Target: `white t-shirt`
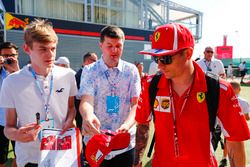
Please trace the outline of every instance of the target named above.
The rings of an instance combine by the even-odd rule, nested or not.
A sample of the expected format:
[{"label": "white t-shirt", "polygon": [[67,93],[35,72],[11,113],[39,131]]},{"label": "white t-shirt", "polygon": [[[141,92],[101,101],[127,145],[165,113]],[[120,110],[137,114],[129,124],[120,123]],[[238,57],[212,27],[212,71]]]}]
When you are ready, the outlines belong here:
[{"label": "white t-shirt", "polygon": [[[30,123],[35,122],[36,120],[35,113],[40,112],[41,121],[45,119],[44,105],[40,91],[36,84],[35,80],[31,73],[29,69],[29,64],[21,70],[10,75],[4,80],[1,91],[0,96],[0,106],[6,108],[15,108],[17,115],[17,126],[18,128]],[[49,112],[54,119],[54,127],[61,129],[66,119],[67,114],[68,110],[68,100],[70,96],[75,96],[77,92],[75,77],[72,71],[66,68],[54,66],[53,71],[53,87],[52,92],[49,103],[50,107]],[[40,155],[40,142],[37,138],[37,140],[33,142],[23,143],[17,141],[15,146],[16,150],[16,159],[18,166],[22,167],[29,162],[34,163],[38,163]],[[50,85],[51,79],[51,74],[45,78],[44,83],[48,82],[45,84]],[[42,78],[40,75],[38,78]]]},{"label": "white t-shirt", "polygon": [[248,102],[244,99],[240,97],[238,97],[238,100],[243,113],[245,114],[250,113],[250,107]]},{"label": "white t-shirt", "polygon": [[221,60],[219,60],[214,58],[209,62],[205,60],[207,59],[202,58],[204,59],[202,59],[197,62],[202,69],[205,73],[208,71],[214,72],[213,73],[218,75],[223,74],[225,74],[225,71],[224,66]]},{"label": "white t-shirt", "polygon": [[241,63],[239,65],[239,69],[240,71],[244,71],[245,69],[245,64]]}]

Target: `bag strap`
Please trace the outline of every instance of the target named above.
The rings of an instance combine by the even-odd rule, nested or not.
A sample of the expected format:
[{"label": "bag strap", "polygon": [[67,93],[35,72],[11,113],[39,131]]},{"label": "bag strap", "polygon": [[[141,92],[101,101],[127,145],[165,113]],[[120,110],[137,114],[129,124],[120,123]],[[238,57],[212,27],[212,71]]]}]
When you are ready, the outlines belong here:
[{"label": "bag strap", "polygon": [[206,76],[205,74],[207,86],[206,99],[209,115],[209,120],[210,132],[212,132],[215,130],[215,126],[216,118],[219,102],[220,91],[220,87],[219,76],[210,72],[206,72]]},{"label": "bag strap", "polygon": [[[154,102],[158,91],[158,87],[157,86],[160,79],[162,75],[160,72],[155,74],[150,83],[149,89],[150,103],[151,111],[153,119],[154,123],[155,121],[154,106]],[[153,136],[149,149],[147,156],[148,157],[150,158],[152,153],[155,141],[155,132],[154,132]]]},{"label": "bag strap", "polygon": [[[209,124],[210,130],[212,133],[215,129],[215,124],[218,107],[219,102],[220,86],[219,80],[219,76],[216,75],[210,72],[207,72],[205,76],[208,90],[205,94],[206,94],[206,99],[209,115]],[[153,117],[153,121],[155,122],[154,105],[155,98],[158,91],[158,87],[157,86],[162,74],[161,73],[157,73],[152,79],[152,80],[149,87],[149,92],[150,102],[151,112]],[[152,140],[150,146],[147,156],[147,157],[151,157],[151,156],[155,141],[155,132],[154,132]]]}]

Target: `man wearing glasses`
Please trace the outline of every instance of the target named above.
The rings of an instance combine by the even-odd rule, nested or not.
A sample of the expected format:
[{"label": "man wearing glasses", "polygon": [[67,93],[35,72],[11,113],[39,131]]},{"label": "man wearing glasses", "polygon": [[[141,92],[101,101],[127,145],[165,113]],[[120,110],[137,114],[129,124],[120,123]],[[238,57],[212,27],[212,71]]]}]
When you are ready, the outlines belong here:
[{"label": "man wearing glasses", "polygon": [[214,52],[212,47],[209,46],[205,48],[204,54],[204,58],[202,59],[197,62],[200,66],[204,72],[210,71],[215,74],[219,75],[220,77],[225,79],[226,77],[224,66],[221,60],[214,58],[213,59]]},{"label": "man wearing glasses", "polygon": [[[9,74],[19,70],[18,59],[18,47],[14,44],[10,42],[5,42],[0,45],[0,91],[1,89],[2,83],[3,81]],[[5,136],[3,130],[4,132],[5,120],[5,110],[2,108],[0,108],[0,153],[0,167],[4,166],[4,164],[7,160],[9,145],[9,141]],[[14,141],[12,141],[12,144],[14,150]],[[13,166],[15,166],[15,161],[13,161]]]},{"label": "man wearing glasses", "polygon": [[[153,107],[154,113],[155,141],[154,154],[152,162],[152,167],[163,167],[167,166],[176,167],[196,166],[209,167],[218,167],[211,144],[211,135],[209,125],[209,120],[207,104],[205,97],[207,90],[207,86],[204,72],[202,70],[196,62],[192,60],[194,44],[194,38],[190,31],[183,25],[173,23],[160,26],[155,30],[152,41],[152,49],[142,51],[139,53],[152,55],[157,63],[162,74],[157,85],[158,90],[155,98]],[[217,114],[218,122],[222,125],[224,134],[227,139],[230,152],[230,160],[231,166],[244,167],[246,162],[246,159],[243,140],[249,140],[250,136],[248,127],[240,108],[234,92],[229,83],[224,80],[220,80],[220,93],[219,106]],[[137,126],[134,167],[142,167],[141,159],[147,143],[149,124],[153,114],[151,110],[149,88],[151,80],[150,77],[144,84],[138,103],[136,114]]]}]

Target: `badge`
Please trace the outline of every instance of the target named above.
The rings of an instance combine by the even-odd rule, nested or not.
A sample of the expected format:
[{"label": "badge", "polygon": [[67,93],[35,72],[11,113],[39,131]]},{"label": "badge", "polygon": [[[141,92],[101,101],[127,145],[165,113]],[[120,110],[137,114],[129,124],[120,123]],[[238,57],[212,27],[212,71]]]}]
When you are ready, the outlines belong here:
[{"label": "badge", "polygon": [[41,124],[43,129],[46,128],[54,128],[54,119],[51,118],[47,120],[41,120],[40,124]]},{"label": "badge", "polygon": [[120,102],[120,97],[116,96],[107,96],[106,99],[106,112],[110,114],[114,113],[118,113],[119,112]]},{"label": "badge", "polygon": [[197,92],[196,97],[197,97],[197,101],[200,103],[202,103],[205,99],[205,93],[203,92]]}]

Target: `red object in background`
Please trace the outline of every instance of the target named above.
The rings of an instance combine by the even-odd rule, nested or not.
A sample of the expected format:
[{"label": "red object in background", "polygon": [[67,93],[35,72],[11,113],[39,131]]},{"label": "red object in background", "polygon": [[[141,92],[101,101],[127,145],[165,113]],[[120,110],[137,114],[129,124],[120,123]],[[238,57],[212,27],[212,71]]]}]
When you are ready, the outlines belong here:
[{"label": "red object in background", "polygon": [[217,46],[216,49],[216,54],[217,54],[216,58],[219,59],[232,59],[233,57],[233,46]]}]

